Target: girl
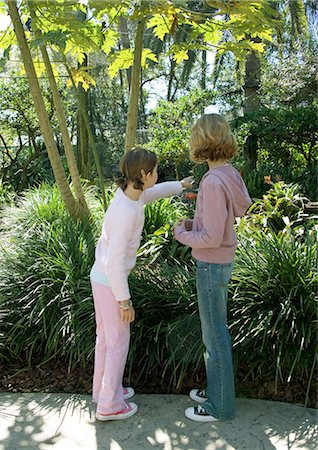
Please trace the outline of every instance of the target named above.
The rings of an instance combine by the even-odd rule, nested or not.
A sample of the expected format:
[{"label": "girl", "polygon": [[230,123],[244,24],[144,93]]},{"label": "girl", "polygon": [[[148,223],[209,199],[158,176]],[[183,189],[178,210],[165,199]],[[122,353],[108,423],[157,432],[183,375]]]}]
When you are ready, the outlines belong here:
[{"label": "girl", "polygon": [[97,403],[96,418],[101,421],[124,419],[131,416],[137,412],[137,404],[124,402],[134,395],[134,390],[128,387],[123,389],[122,380],[128,352],[130,335],[130,323],[135,319],[135,314],[128,284],[128,275],[135,265],[136,259],[136,253],[139,246],[144,220],[144,205],[157,199],[173,195],[181,192],[183,188],[191,188],[192,176],[179,181],[161,183],[155,186],[158,177],[157,170],[157,158],[155,154],[142,148],[134,148],[126,153],[120,163],[120,169],[122,176],[117,182],[118,186],[113,199],[105,215],[101,236],[97,244],[95,256],[95,262],[91,271],[91,280],[95,311],[96,323],[96,332],[95,363],[93,381],[93,401]]},{"label": "girl", "polygon": [[203,341],[206,348],[206,365],[207,389],[195,389],[190,392],[190,398],[202,404],[195,407],[186,408],[185,417],[201,422],[232,419],[235,414],[235,392],[232,359],[232,347],[227,325],[227,302],[228,286],[232,271],[235,250],[237,243],[233,226],[235,218],[243,215],[252,202],[240,174],[228,161],[236,154],[237,145],[228,124],[223,117],[217,114],[205,114],[192,127],[189,145],[191,159],[197,163],[207,162],[209,167],[200,183],[194,220],[183,220],[176,225],[174,230],[175,238],[181,243],[192,247],[192,254],[196,261],[196,276],[198,303]]}]

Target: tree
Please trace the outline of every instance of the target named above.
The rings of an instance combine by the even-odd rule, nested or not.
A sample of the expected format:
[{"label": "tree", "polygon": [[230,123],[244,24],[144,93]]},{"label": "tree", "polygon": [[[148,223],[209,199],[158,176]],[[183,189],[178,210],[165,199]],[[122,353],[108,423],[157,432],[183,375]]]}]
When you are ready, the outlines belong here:
[{"label": "tree", "polygon": [[140,88],[141,59],[142,57],[142,46],[144,29],[146,21],[146,17],[140,16],[138,19],[135,42],[131,81],[130,88],[130,95],[128,111],[127,118],[126,139],[125,144],[125,149],[128,150],[134,146],[136,134],[138,114],[138,103]]},{"label": "tree", "polygon": [[[63,108],[57,85],[47,50],[45,45],[41,45],[40,47],[47,74],[53,97],[53,101],[57,116],[60,128],[69,170],[72,178],[76,200],[82,212],[85,216],[89,216],[89,212],[84,195],[80,179],[79,173],[67,127],[66,119]],[[33,1],[28,1],[29,7],[32,19],[36,18]],[[41,40],[42,34],[40,30],[35,29],[35,37]]]},{"label": "tree", "polygon": [[16,3],[14,0],[7,1],[8,9],[14,28],[29,83],[41,129],[56,181],[59,187],[62,197],[71,216],[76,217],[80,217],[84,215],[80,205],[76,201],[70,189],[59,154],[54,138],[53,132],[45,106],[38,80],[32,59],[30,50],[28,46],[25,34]]},{"label": "tree", "polygon": [[[134,78],[131,83],[130,103],[127,124],[127,147],[134,145],[137,120],[137,110],[140,81],[140,67],[146,67],[148,61],[157,62],[157,56],[148,48],[144,48],[142,42],[143,28],[149,30],[162,41],[167,40],[163,58],[168,57],[177,64],[188,59],[191,52],[207,50],[213,48],[219,48],[221,52],[231,51],[241,58],[252,49],[262,51],[264,44],[243,40],[247,30],[262,40],[267,38],[270,34],[271,21],[269,3],[264,0],[258,4],[250,4],[235,2],[231,8],[228,2],[206,2],[207,5],[211,3],[212,8],[198,12],[188,8],[188,2],[168,2],[162,1],[154,2],[124,1],[115,7],[112,1],[90,1],[89,7],[95,21],[87,20],[83,23],[76,16],[77,11],[86,11],[86,6],[77,2],[43,2],[36,4],[36,16],[33,20],[34,28],[43,33],[39,40],[30,35],[29,40],[31,45],[37,47],[45,45],[54,50],[54,55],[60,56],[69,64],[70,55],[76,63],[82,64],[86,54],[101,51],[107,56],[110,77],[114,77],[119,70],[126,70],[133,66]],[[88,67],[79,66],[68,68],[74,87],[81,83],[86,90],[94,82]],[[123,19],[127,22],[127,28],[132,29],[137,20],[136,36],[134,49],[119,47],[120,42],[119,23]],[[88,133],[92,148],[98,173],[101,175],[96,148],[89,125],[87,114],[83,113],[84,123]],[[220,41],[222,31],[230,30],[234,38],[230,41]],[[177,39],[179,29],[187,38],[180,44]],[[21,1],[20,8],[28,14],[25,1]],[[79,111],[84,109],[79,98]],[[4,52],[9,51],[9,45]]]}]

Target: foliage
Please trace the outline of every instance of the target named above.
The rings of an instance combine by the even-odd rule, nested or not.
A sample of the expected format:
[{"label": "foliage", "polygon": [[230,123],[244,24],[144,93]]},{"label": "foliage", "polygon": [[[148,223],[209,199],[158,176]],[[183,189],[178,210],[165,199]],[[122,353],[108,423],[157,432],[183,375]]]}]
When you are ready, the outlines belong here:
[{"label": "foliage", "polygon": [[[94,259],[94,248],[104,212],[91,187],[85,194],[93,212],[93,227],[70,221],[56,187],[45,185],[37,190],[27,192],[18,205],[4,210],[2,216],[3,228],[0,257],[0,303],[2,321],[0,355],[3,360],[18,360],[30,363],[40,363],[52,358],[63,358],[70,367],[83,366],[93,358],[95,326],[89,276],[89,272]],[[234,344],[234,356],[236,367],[245,366],[256,376],[260,374],[272,374],[277,380],[289,381],[299,376],[306,380],[308,391],[315,372],[318,351],[315,345],[317,299],[315,295],[318,278],[315,262],[317,255],[316,236],[317,230],[312,222],[299,222],[302,200],[298,187],[277,183],[249,214],[243,227],[241,222],[238,226],[239,243],[230,292],[230,326]],[[130,284],[138,317],[132,328],[131,348],[128,363],[129,376],[146,379],[157,373],[175,389],[179,389],[188,372],[204,367],[199,315],[196,302],[194,265],[188,249],[175,242],[171,234],[170,223],[185,215],[191,215],[191,209],[178,201],[165,199],[146,207],[146,229],[135,269],[130,276]],[[109,201],[114,192],[110,188],[107,193]],[[263,217],[267,225],[263,227]]]},{"label": "foliage", "polygon": [[65,209],[57,188],[44,185],[39,190],[30,190],[17,206],[10,208],[10,215],[6,215],[9,210],[4,211],[3,226],[5,231],[1,240],[1,250],[0,269],[1,273],[0,294],[1,309],[3,323],[2,332],[5,338],[1,340],[1,357],[26,361],[47,360],[53,357],[65,357],[70,366],[80,362],[84,365],[87,358],[92,354],[93,346],[92,334],[94,329],[94,317],[89,284],[89,272],[93,262],[95,241],[90,226],[71,220]]},{"label": "foliage", "polygon": [[[92,1],[88,2],[90,11],[95,20],[87,20],[87,6],[79,2],[38,2],[34,3],[35,15],[31,24],[31,30],[41,30],[42,38],[36,38],[29,34],[28,38],[33,46],[48,45],[53,46],[63,54],[76,59],[79,64],[83,63],[85,55],[101,50],[112,59],[110,70],[113,75],[116,70],[130,67],[132,60],[129,49],[119,50],[120,35],[118,31],[118,23],[121,18],[133,22],[140,15],[147,16],[148,20],[147,26],[159,39],[163,40],[170,35],[174,35],[177,28],[186,29],[188,37],[181,47],[176,42],[168,48],[167,55],[172,54],[175,60],[179,62],[187,58],[188,51],[198,48],[205,48],[211,46],[219,46],[221,52],[232,51],[239,59],[248,51],[254,50],[262,52],[265,46],[261,41],[271,41],[271,28],[277,19],[277,11],[270,7],[270,2],[265,0],[260,3],[234,5],[230,8],[222,2],[215,5],[209,15],[188,9],[180,4],[176,5],[165,2],[121,2],[120,7],[116,8],[111,1]],[[15,35],[7,30],[1,33],[3,50],[9,52],[15,43]],[[20,7],[22,17],[30,17],[27,1],[22,1]],[[247,41],[244,36],[247,32],[253,36],[258,38],[260,42]],[[154,53],[149,49],[145,48],[145,58],[156,59]],[[221,35],[226,30],[233,37],[229,40],[220,40]],[[74,64],[73,74],[76,78],[76,68],[77,64]],[[229,19],[224,21],[224,13]]]},{"label": "foliage", "polygon": [[1,208],[5,205],[11,205],[13,204],[13,200],[14,194],[10,189],[10,188],[6,183],[5,184],[1,178],[0,181],[0,208]]},{"label": "foliage", "polygon": [[316,163],[318,155],[317,138],[317,131],[315,125],[317,113],[317,105],[313,104],[306,106],[292,107],[275,109],[261,108],[252,115],[246,115],[236,121],[236,133],[239,144],[242,148],[250,137],[257,141],[257,167],[255,173],[249,173],[245,167],[245,159],[238,158],[237,163],[243,171],[244,178],[249,186],[253,195],[257,197],[264,186],[261,180],[266,176],[272,177],[272,181],[279,179],[288,182],[296,182],[300,184],[304,193],[314,202],[317,198],[317,170]]},{"label": "foliage", "polygon": [[312,104],[316,97],[316,83],[317,63],[316,58],[317,50],[317,44],[312,40],[308,42],[299,41],[292,46],[281,48],[276,51],[272,49],[268,50],[263,62],[261,69],[261,84],[260,97],[264,106],[274,108],[290,106],[303,106]]},{"label": "foliage", "polygon": [[106,68],[99,65],[94,72],[97,84],[95,89],[90,90],[89,95],[91,122],[94,128],[96,139],[97,147],[103,172],[106,178],[114,178],[120,158],[122,157],[124,150],[126,123],[126,111],[128,102],[128,98],[126,92],[119,84],[117,80],[110,81],[107,77]]},{"label": "foliage", "polygon": [[183,379],[190,367],[198,367],[203,361],[203,350],[202,345],[198,345],[201,333],[195,298],[195,278],[193,269],[176,265],[172,267],[161,260],[160,264],[141,265],[132,273],[131,280],[132,293],[135,300],[137,320],[132,329],[132,339],[128,363],[129,374],[138,373],[139,378],[143,379],[151,376],[154,371],[162,374],[162,379],[170,379],[170,385],[179,388]]},{"label": "foliage", "polygon": [[247,238],[241,235],[231,286],[232,300],[230,304],[231,317],[230,327],[234,342],[234,352],[236,364],[245,364],[255,376],[261,373],[275,373],[276,383],[279,379],[288,383],[295,374],[308,380],[308,393],[313,375],[317,369],[318,354],[315,343],[317,335],[317,299],[316,295],[318,278],[317,267],[312,266],[317,259],[317,248],[315,240],[308,236],[303,242],[296,239],[291,231],[277,234],[259,233],[252,238]]},{"label": "foliage", "polygon": [[148,147],[157,154],[160,160],[160,165],[166,170],[173,167],[176,173],[177,178],[188,175],[193,166],[189,163],[188,148],[188,142],[191,128],[196,118],[202,114],[205,107],[210,104],[214,97],[214,92],[197,89],[184,96],[172,103],[172,102],[161,100],[159,105],[155,110],[149,122],[149,130],[150,140]]},{"label": "foliage", "polygon": [[267,232],[270,230],[276,232],[283,230],[286,226],[296,227],[303,226],[309,220],[309,229],[312,223],[312,219],[308,219],[308,215],[304,214],[304,205],[307,199],[301,194],[299,185],[286,184],[282,181],[273,184],[270,190],[259,199],[255,201],[248,211],[248,215],[239,220],[238,231],[250,235],[258,231]]},{"label": "foliage", "polygon": [[[12,186],[15,191],[19,192],[41,181],[53,179],[53,175],[45,150],[31,94],[26,79],[19,77],[17,73],[11,71],[10,76],[10,80],[0,80],[0,123],[1,147],[0,162],[3,181]],[[57,121],[52,106],[52,96],[47,81],[41,79],[41,87],[46,106],[54,132],[58,135],[57,126]]]},{"label": "foliage", "polygon": [[172,197],[160,199],[153,203],[146,205],[145,210],[145,220],[143,232],[144,237],[145,241],[149,236],[162,227],[167,225],[171,226],[175,224],[180,218],[188,215],[188,209],[185,204],[181,201],[180,197],[176,196]]},{"label": "foliage", "polygon": [[254,135],[258,142],[259,154],[261,154],[263,160],[273,159],[277,166],[284,166],[288,160],[290,167],[301,165],[309,168],[316,160],[318,155],[316,146],[317,130],[315,126],[315,119],[317,115],[317,106],[311,105],[306,107],[286,108],[275,109],[261,108],[258,112],[251,115],[247,115],[239,121],[238,135],[239,141],[243,146],[249,136]]}]

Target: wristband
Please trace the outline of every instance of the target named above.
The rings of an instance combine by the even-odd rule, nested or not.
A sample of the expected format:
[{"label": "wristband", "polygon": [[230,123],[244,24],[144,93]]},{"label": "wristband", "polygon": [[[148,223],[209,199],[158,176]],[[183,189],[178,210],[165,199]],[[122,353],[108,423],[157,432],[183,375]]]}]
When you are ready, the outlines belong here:
[{"label": "wristband", "polygon": [[128,304],[124,304],[124,305],[120,303],[119,304],[119,308],[123,310],[129,310],[133,305],[131,299],[129,299],[128,302]]}]

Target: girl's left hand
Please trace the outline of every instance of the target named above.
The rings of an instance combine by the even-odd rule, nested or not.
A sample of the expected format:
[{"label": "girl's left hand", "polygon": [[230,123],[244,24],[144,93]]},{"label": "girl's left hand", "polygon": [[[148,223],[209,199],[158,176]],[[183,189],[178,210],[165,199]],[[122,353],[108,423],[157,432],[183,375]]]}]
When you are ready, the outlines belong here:
[{"label": "girl's left hand", "polygon": [[182,226],[185,227],[185,220],[187,220],[183,218],[179,220],[172,228],[172,232],[174,235],[176,227]]},{"label": "girl's left hand", "polygon": [[120,309],[120,320],[123,322],[129,322],[129,323],[134,321],[135,319],[135,311],[133,307],[131,306],[128,310]]}]

